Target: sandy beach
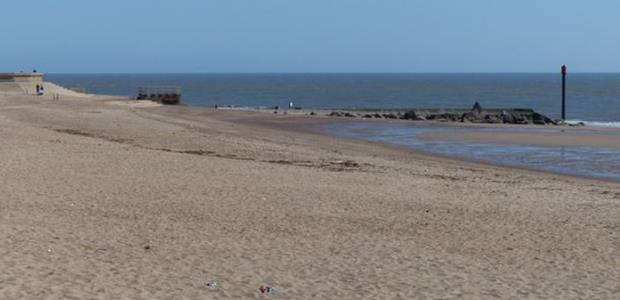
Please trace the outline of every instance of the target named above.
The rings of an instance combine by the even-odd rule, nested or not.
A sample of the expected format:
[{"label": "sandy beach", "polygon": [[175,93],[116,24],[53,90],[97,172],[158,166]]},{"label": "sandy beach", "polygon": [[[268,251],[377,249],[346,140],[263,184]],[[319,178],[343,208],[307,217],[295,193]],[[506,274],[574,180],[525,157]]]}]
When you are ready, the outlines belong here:
[{"label": "sandy beach", "polygon": [[[178,106],[132,105],[114,99],[67,97],[55,101],[50,97],[0,95],[0,299],[493,299],[618,299],[620,295],[620,187],[617,183],[493,166],[425,155],[401,148],[319,134],[304,129],[305,125],[326,122],[327,118]],[[262,283],[277,288],[276,294],[261,294],[258,289]],[[574,139],[560,136],[539,138],[559,143]],[[205,283],[216,280],[218,289],[210,289]]]}]

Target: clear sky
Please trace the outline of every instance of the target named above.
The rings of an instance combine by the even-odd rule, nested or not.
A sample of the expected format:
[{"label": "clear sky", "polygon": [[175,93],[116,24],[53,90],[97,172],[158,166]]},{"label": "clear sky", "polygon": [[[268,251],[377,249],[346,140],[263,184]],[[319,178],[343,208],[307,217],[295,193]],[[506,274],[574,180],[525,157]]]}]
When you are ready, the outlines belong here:
[{"label": "clear sky", "polygon": [[15,1],[3,0],[0,8],[0,70],[28,70],[36,68],[46,72],[100,73],[197,72],[555,72],[563,62],[568,64],[572,71],[591,72],[620,72],[620,0],[302,0],[43,0]]}]

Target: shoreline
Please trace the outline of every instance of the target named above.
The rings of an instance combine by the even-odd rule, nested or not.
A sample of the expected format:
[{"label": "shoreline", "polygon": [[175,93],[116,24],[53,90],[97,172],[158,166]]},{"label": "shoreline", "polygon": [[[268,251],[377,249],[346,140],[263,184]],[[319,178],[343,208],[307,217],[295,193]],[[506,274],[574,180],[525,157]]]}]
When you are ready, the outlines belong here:
[{"label": "shoreline", "polygon": [[[444,140],[478,142],[488,142],[502,144],[548,146],[588,146],[599,147],[603,146],[620,147],[620,140],[609,141],[604,137],[592,137],[587,134],[620,134],[620,129],[611,127],[551,125],[519,124],[494,124],[463,122],[450,122],[431,120],[416,120],[361,118],[346,118],[330,116],[334,111],[348,112],[360,112],[360,110],[326,109],[275,109],[264,107],[220,107],[196,106],[185,104],[168,106],[149,100],[142,100],[128,99],[123,96],[95,95],[95,100],[111,105],[127,107],[131,109],[167,108],[182,107],[191,110],[224,111],[252,113],[272,115],[276,111],[278,117],[297,118],[285,126],[298,125],[307,121],[314,125],[320,125],[356,122],[397,123],[437,127],[484,129],[491,129],[498,128],[530,131],[526,133],[510,133],[500,139],[492,133],[451,133],[425,134],[421,137],[430,140]],[[375,143],[390,148],[398,148],[415,154],[424,156],[428,159],[435,158],[480,165],[511,169],[591,180],[598,180],[606,182],[616,183],[620,180],[615,179],[547,170],[536,168],[482,160],[455,155],[436,153],[388,142],[372,141],[361,138],[349,138],[354,141]],[[328,135],[334,138],[348,139],[340,135],[307,128],[303,125],[294,127],[303,132],[308,133]],[[549,134],[531,131],[541,131],[552,130],[560,130],[563,135],[568,133],[571,137],[562,137],[555,133]],[[377,111],[384,113],[393,113],[405,110],[382,109]],[[577,136],[586,136],[585,140],[577,141],[569,140]],[[281,130],[289,130],[289,128],[274,126]],[[517,137],[520,141],[510,140]],[[270,123],[268,119],[263,125]],[[542,135],[534,138],[533,135]],[[74,96],[70,98],[80,99]]]},{"label": "shoreline", "polygon": [[[335,119],[354,121],[400,122],[409,122],[421,124],[436,124],[444,126],[481,128],[488,127],[527,128],[535,128],[539,129],[554,128],[572,130],[620,131],[620,127],[599,125],[591,125],[593,124],[620,123],[615,121],[604,122],[606,121],[567,120],[568,123],[555,125],[551,124],[544,125],[530,124],[487,123],[464,122],[433,120],[411,120],[396,118],[391,119],[387,118],[363,117],[364,109],[323,108],[279,109],[262,106],[257,107],[239,106],[204,106],[185,104],[185,106],[206,109],[213,109],[225,111],[239,111],[269,113],[284,115],[288,114],[301,116],[324,117]],[[370,109],[371,113],[392,114],[402,113],[413,109]],[[465,111],[465,109],[444,109],[447,111]],[[332,113],[342,113],[342,116],[328,116]],[[353,114],[359,114],[351,117],[343,116],[348,113]],[[422,109],[422,111],[431,110],[442,110],[440,109]],[[491,109],[495,111],[499,109]]]},{"label": "shoreline", "polygon": [[[412,121],[406,120],[338,118],[327,116],[331,110],[318,111],[317,115],[309,116],[310,111],[302,110],[294,110],[285,114],[279,113],[280,117],[286,117],[295,119],[282,125],[272,124],[276,128],[283,130],[295,129],[302,132],[328,135],[334,138],[340,138],[373,143],[386,147],[402,149],[429,158],[433,157],[502,168],[515,169],[554,175],[571,177],[592,180],[601,180],[607,182],[618,183],[620,179],[548,170],[526,166],[512,164],[465,157],[453,154],[443,154],[424,150],[405,145],[382,141],[373,141],[369,139],[353,137],[348,137],[316,128],[331,124],[364,123],[369,122],[381,124],[407,124],[432,128],[479,129],[506,129],[515,131],[502,132],[501,136],[493,132],[429,133],[422,134],[421,139],[469,142],[486,142],[506,146],[513,145],[517,146],[568,147],[579,146],[620,148],[620,129],[612,128],[581,126],[577,127],[503,124],[484,124],[429,121]],[[242,109],[241,112],[264,113],[268,114],[270,110],[256,109]]]},{"label": "shoreline", "polygon": [[[525,130],[545,130],[549,129],[566,131],[576,135],[591,131],[597,133],[620,133],[620,129],[607,128],[525,125],[501,124],[482,124],[427,121],[391,120],[381,119],[368,119],[364,120],[332,117],[326,115],[332,110],[317,111],[317,115],[309,116],[310,111],[300,110],[287,111],[287,115],[280,113],[273,116],[270,110],[256,109],[243,109],[239,110],[219,109],[208,107],[186,106],[187,110],[203,111],[207,113],[232,112],[235,116],[230,119],[252,126],[262,126],[288,132],[327,136],[333,139],[340,139],[381,147],[398,151],[405,155],[412,155],[413,157],[430,160],[445,160],[456,164],[460,163],[482,167],[500,168],[507,170],[511,169],[539,174],[612,183],[619,183],[620,180],[586,175],[574,174],[516,165],[488,161],[460,156],[436,153],[419,149],[404,145],[381,141],[377,141],[361,138],[348,137],[334,133],[327,132],[318,128],[331,124],[342,124],[364,122],[384,124],[394,123],[418,125],[433,127],[437,126],[454,128],[491,129],[495,128]],[[473,141],[475,140],[450,135],[451,139],[462,141]],[[556,146],[561,144],[537,143],[541,146],[552,145]],[[514,141],[514,145],[527,145],[528,143]],[[441,139],[441,137],[429,137],[433,139]],[[502,139],[498,139],[493,142],[502,142]],[[617,145],[620,141],[615,141],[613,145]],[[260,117],[249,117],[255,114]],[[174,107],[168,107],[174,111]],[[568,142],[565,146],[571,146]]]},{"label": "shoreline", "polygon": [[[312,124],[298,124],[294,130],[307,133],[326,135],[334,138],[343,139],[347,139],[352,141],[361,142],[397,150],[427,159],[438,159],[467,164],[472,164],[479,167],[489,167],[507,169],[512,169],[529,172],[549,175],[595,181],[599,181],[611,183],[619,183],[620,180],[600,177],[576,174],[571,174],[523,166],[513,165],[498,162],[494,162],[454,155],[450,155],[431,152],[409,146],[382,141],[377,141],[361,138],[348,137],[318,129],[315,127],[331,124],[353,122],[357,122],[354,120],[328,120],[330,119],[316,122],[309,122]],[[421,121],[426,126],[448,126],[458,128],[495,128],[496,126],[484,124],[463,124],[463,125]],[[525,128],[520,125],[504,125],[499,128],[507,128],[514,129]],[[291,130],[290,127],[293,124],[288,124],[275,127],[279,129]],[[374,120],[370,121],[382,123],[389,122],[401,122],[398,120]],[[451,137],[455,140],[465,141],[464,137]],[[529,129],[541,129],[534,125]],[[583,128],[570,128],[578,131]],[[442,137],[431,137],[439,139]]]},{"label": "shoreline", "polygon": [[[604,298],[614,299],[620,274],[617,265],[620,194],[616,183],[430,156],[399,147],[320,134],[301,127],[329,119],[184,107],[135,107],[111,104],[95,99],[8,97],[0,96],[0,166],[1,191],[0,232],[3,238],[0,281],[6,283],[0,291],[1,298],[135,298],[166,299],[179,298],[250,299],[261,297],[258,287],[265,283],[278,289],[276,296],[291,299],[322,299],[503,298]],[[209,289],[204,282],[218,281],[219,289]]]}]

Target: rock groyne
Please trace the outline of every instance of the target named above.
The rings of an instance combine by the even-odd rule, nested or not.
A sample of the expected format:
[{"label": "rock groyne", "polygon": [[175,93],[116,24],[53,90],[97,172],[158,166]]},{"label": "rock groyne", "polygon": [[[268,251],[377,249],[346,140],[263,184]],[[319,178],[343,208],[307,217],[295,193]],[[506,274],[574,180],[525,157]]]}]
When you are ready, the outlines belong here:
[{"label": "rock groyne", "polygon": [[559,125],[564,123],[560,120],[554,120],[529,108],[491,109],[484,109],[476,102],[471,110],[461,109],[411,109],[409,110],[373,112],[367,111],[332,111],[328,116],[338,117],[361,118],[388,119],[397,119],[417,121],[424,121],[428,120],[433,121],[470,123],[505,124],[515,124],[554,125]]}]

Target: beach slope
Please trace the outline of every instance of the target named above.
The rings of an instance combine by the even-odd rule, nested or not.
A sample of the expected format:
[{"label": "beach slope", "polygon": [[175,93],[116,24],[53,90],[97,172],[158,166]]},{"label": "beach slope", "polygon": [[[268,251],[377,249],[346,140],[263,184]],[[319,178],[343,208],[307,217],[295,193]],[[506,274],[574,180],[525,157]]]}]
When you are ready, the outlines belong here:
[{"label": "beach slope", "polygon": [[[50,97],[0,96],[0,273],[0,299],[485,299],[617,299],[620,293],[620,185],[614,183],[477,164],[427,156],[374,143],[336,138],[296,129],[303,123],[324,121],[300,116],[275,116],[270,114],[180,107],[140,107],[90,98],[65,98],[54,102]],[[277,294],[262,296],[257,288],[263,283],[277,288]],[[212,290],[204,283],[215,280],[220,286]]]}]

